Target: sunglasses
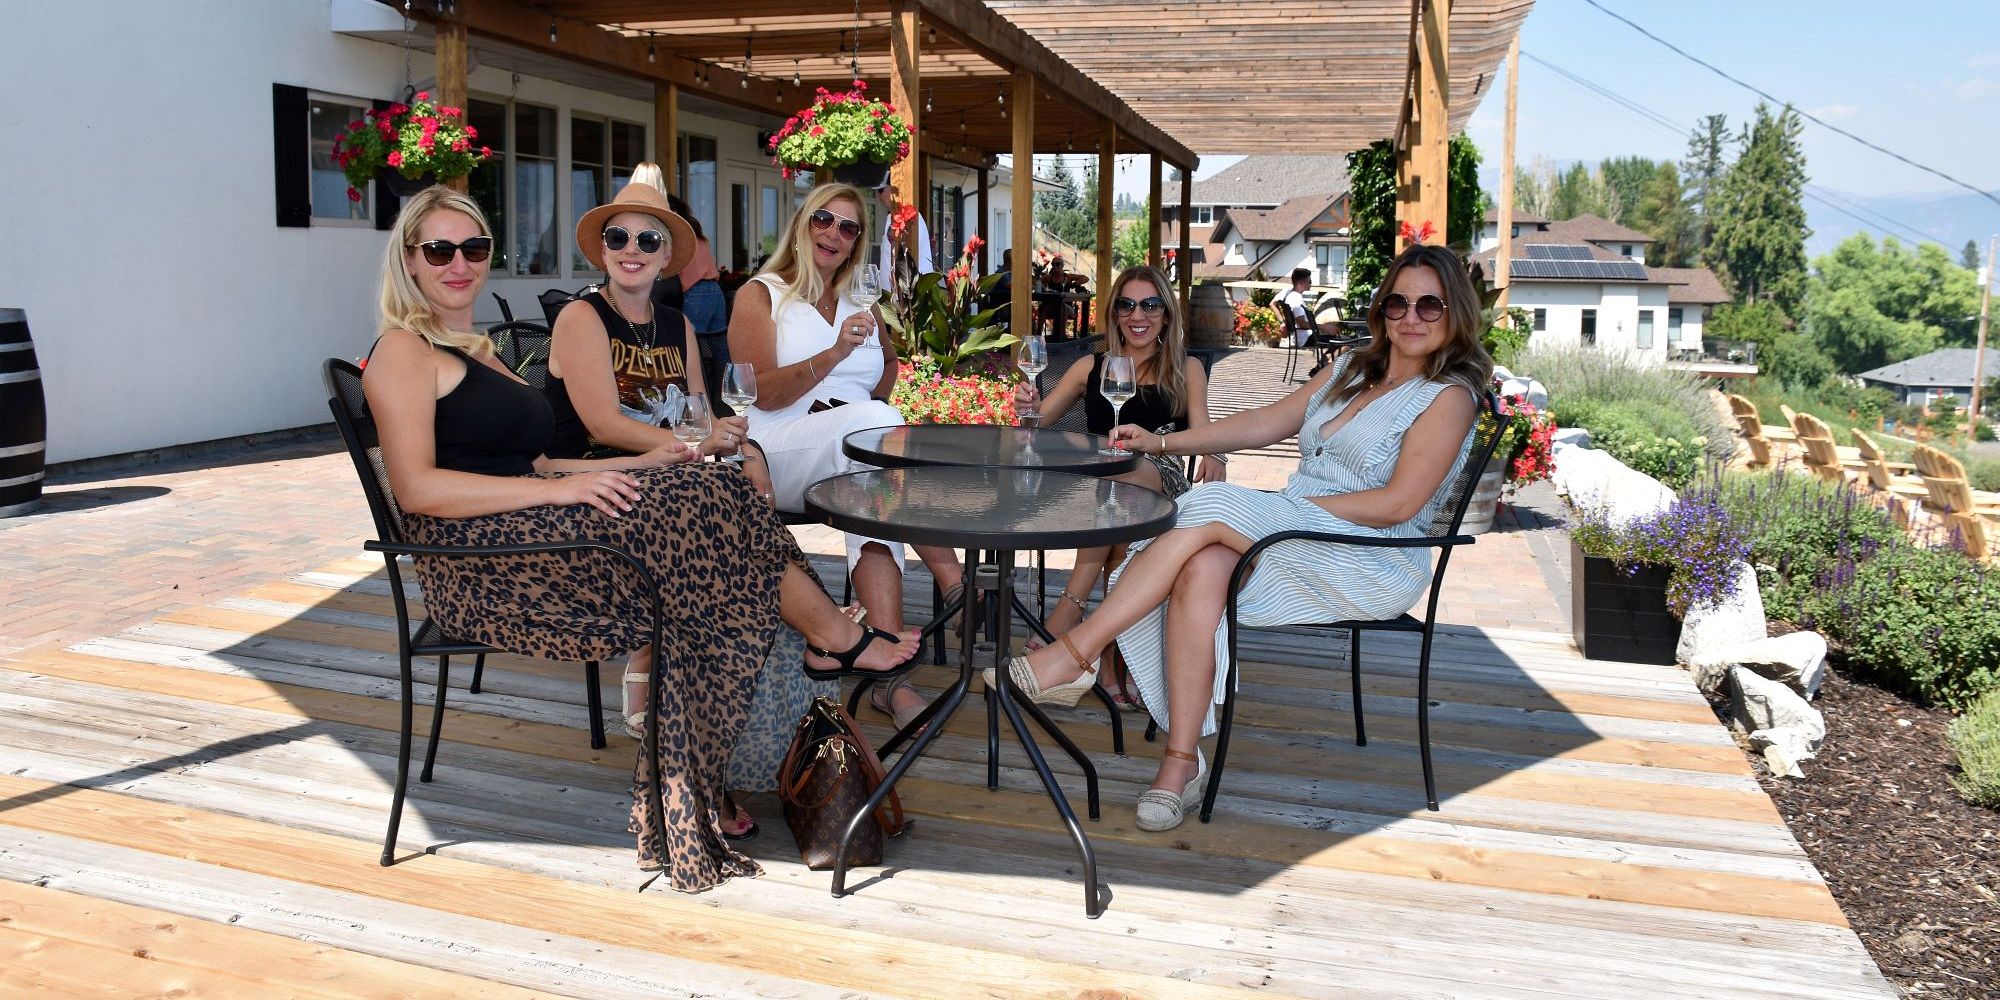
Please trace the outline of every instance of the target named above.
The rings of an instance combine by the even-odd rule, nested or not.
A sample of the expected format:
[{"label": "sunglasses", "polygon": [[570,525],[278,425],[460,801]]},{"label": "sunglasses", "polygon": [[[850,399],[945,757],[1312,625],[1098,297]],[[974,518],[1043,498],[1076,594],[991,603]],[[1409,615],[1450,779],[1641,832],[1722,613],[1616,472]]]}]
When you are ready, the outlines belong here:
[{"label": "sunglasses", "polygon": [[[1414,303],[1417,316],[1422,321],[1433,322],[1442,318],[1447,308],[1446,303],[1438,296],[1426,294],[1419,297]],[[1382,315],[1389,320],[1400,320],[1407,314],[1411,307],[1410,299],[1400,293],[1391,293],[1383,298],[1381,304]]]},{"label": "sunglasses", "polygon": [[448,266],[456,253],[462,252],[467,263],[481,263],[487,261],[493,250],[493,238],[489,236],[476,236],[457,244],[444,240],[431,240],[412,245],[414,249],[420,249],[426,261],[433,266]]},{"label": "sunglasses", "polygon": [[823,231],[837,225],[839,234],[850,241],[858,239],[862,232],[862,227],[857,221],[838,216],[828,210],[822,209],[811,213],[808,220],[815,231]]},{"label": "sunglasses", "polygon": [[1119,297],[1113,300],[1113,310],[1116,315],[1127,315],[1137,309],[1148,315],[1159,315],[1163,313],[1166,307],[1165,299],[1158,296],[1150,296],[1138,302],[1126,297]]},{"label": "sunglasses", "polygon": [[[634,237],[628,230],[619,226],[608,226],[603,230],[602,238],[605,248],[614,252],[623,250]],[[657,230],[647,229],[636,234],[636,249],[643,254],[653,254],[660,250],[665,240],[665,236]]]}]

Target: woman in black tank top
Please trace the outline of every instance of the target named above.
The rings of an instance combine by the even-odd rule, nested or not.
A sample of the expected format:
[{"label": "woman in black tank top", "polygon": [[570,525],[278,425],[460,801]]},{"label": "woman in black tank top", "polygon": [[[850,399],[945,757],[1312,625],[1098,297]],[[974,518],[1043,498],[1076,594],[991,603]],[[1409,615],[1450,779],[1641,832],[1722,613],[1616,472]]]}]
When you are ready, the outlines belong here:
[{"label": "woman in black tank top", "polygon": [[[419,556],[414,564],[429,614],[445,632],[533,658],[593,662],[625,655],[640,671],[636,700],[643,707],[654,661],[669,665],[672,687],[655,701],[661,735],[657,757],[637,761],[632,819],[641,867],[662,870],[674,888],[692,893],[759,870],[755,862],[726,845],[724,771],[781,620],[802,632],[810,645],[802,667],[814,676],[893,676],[915,664],[916,632],[899,636],[857,625],[825,596],[791,535],[747,480],[730,465],[682,461],[678,441],[625,458],[591,461],[547,456],[555,420],[544,398],[494,360],[491,342],[473,331],[472,312],[484,283],[493,238],[475,202],[444,187],[432,187],[403,205],[382,273],[385,330],[364,368],[363,389],[379,435],[380,453],[409,538],[418,544],[464,547],[594,539],[619,547],[648,568],[662,592],[661,649],[652,649],[651,597],[613,561],[572,554],[448,558]],[[664,806],[656,814],[649,804],[656,788]]]},{"label": "woman in black tank top", "polygon": [[[1157,268],[1141,266],[1121,271],[1103,299],[1108,352],[1133,357],[1138,390],[1117,415],[1118,422],[1166,433],[1208,423],[1205,369],[1186,354],[1184,329],[1170,283]],[[1029,383],[1017,390],[1017,404],[1037,402],[1044,421],[1053,420],[1081,401],[1090,433],[1109,434],[1114,424],[1114,408],[1099,392],[1104,355],[1095,355],[1088,363],[1074,363],[1040,401]],[[1082,619],[1086,601],[1102,576],[1122,560],[1123,549],[1101,547],[1077,551],[1075,565],[1046,623],[1051,632],[1059,635]],[[1191,486],[1180,460],[1143,454],[1138,469],[1117,477],[1176,497]],[[1223,480],[1227,456],[1204,456],[1196,463],[1196,481]]]}]

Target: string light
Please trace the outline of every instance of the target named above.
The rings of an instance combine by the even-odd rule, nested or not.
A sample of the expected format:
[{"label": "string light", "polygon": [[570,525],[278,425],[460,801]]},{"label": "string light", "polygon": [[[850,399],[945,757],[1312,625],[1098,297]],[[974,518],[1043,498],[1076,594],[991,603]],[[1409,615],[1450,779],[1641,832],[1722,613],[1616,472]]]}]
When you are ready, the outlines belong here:
[{"label": "string light", "polygon": [[802,86],[802,80],[799,69],[800,61],[797,59],[794,60],[795,66],[794,76],[792,82],[794,87],[798,87]]},{"label": "string light", "polygon": [[647,59],[649,64],[656,62],[656,50],[654,42],[652,40],[652,33],[648,32]]},{"label": "string light", "polygon": [[548,39],[551,44],[557,43],[558,35],[557,23],[555,17],[551,16],[549,24]]},{"label": "string light", "polygon": [[740,81],[740,88],[747,90],[749,86],[749,77],[752,72],[753,55],[752,50],[752,37],[746,36],[746,46],[742,74]]}]

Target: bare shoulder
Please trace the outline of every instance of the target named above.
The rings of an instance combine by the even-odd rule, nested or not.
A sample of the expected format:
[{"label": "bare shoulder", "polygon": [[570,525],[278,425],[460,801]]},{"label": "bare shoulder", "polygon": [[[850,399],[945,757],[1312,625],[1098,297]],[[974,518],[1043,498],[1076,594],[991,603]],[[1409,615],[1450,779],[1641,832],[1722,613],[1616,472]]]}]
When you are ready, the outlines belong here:
[{"label": "bare shoulder", "polygon": [[1474,417],[1479,405],[1470,391],[1462,391],[1465,387],[1455,382],[1448,382],[1424,409],[1422,416],[1442,422],[1461,423],[1469,424]]},{"label": "bare shoulder", "polygon": [[377,341],[369,357],[367,367],[383,369],[406,369],[418,366],[434,366],[439,353],[427,339],[411,331],[402,329],[392,329],[385,332]]}]

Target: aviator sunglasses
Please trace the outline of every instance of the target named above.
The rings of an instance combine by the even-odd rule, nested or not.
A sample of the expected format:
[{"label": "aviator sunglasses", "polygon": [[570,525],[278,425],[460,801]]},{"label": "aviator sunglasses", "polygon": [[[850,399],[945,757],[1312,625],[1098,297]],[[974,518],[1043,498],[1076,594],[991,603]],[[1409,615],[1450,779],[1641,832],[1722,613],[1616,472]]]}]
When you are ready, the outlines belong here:
[{"label": "aviator sunglasses", "polygon": [[1165,300],[1159,296],[1150,296],[1142,300],[1136,301],[1122,296],[1114,299],[1113,306],[1114,313],[1118,315],[1126,315],[1137,309],[1148,315],[1158,315],[1164,312],[1166,305]]},{"label": "aviator sunglasses", "polygon": [[815,231],[823,231],[836,225],[840,235],[849,240],[857,240],[863,231],[861,225],[853,220],[838,216],[828,210],[820,209],[811,213],[808,220]]},{"label": "aviator sunglasses", "polygon": [[[608,226],[603,231],[602,238],[605,248],[614,252],[623,250],[635,236],[621,226]],[[636,234],[636,249],[643,254],[653,254],[660,250],[665,239],[661,232],[651,229],[645,229]]]},{"label": "aviator sunglasses", "polygon": [[412,248],[420,249],[426,261],[433,266],[449,266],[455,253],[462,252],[468,263],[481,263],[487,261],[493,249],[493,238],[489,236],[475,236],[457,244],[444,240],[431,240],[412,245]]},{"label": "aviator sunglasses", "polygon": [[[1418,319],[1427,322],[1434,322],[1442,318],[1447,308],[1446,303],[1438,296],[1426,294],[1417,298],[1414,304]],[[1411,307],[1410,299],[1400,293],[1391,293],[1383,298],[1381,304],[1382,315],[1389,320],[1400,320],[1405,316]]]}]

